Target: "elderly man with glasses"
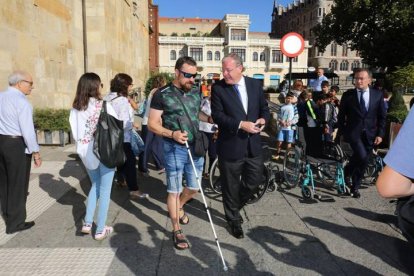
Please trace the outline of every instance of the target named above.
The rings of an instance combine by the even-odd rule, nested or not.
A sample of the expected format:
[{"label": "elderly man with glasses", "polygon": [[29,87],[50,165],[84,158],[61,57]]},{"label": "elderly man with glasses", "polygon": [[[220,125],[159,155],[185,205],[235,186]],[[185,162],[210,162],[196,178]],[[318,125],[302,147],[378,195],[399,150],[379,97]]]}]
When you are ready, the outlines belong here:
[{"label": "elderly man with glasses", "polygon": [[217,141],[217,151],[220,171],[222,178],[223,201],[225,216],[230,228],[231,234],[237,239],[243,238],[244,234],[241,226],[242,220],[240,210],[258,189],[259,180],[263,175],[263,160],[260,133],[270,116],[268,105],[265,99],[261,83],[255,79],[243,76],[243,66],[242,59],[237,55],[232,53],[223,58],[222,65],[223,79],[213,85],[212,90],[212,116],[219,129],[219,133]]},{"label": "elderly man with glasses", "polygon": [[[199,90],[195,88],[195,78],[197,75],[197,65],[194,59],[190,57],[182,57],[177,60],[175,67],[175,79],[169,84],[161,88],[155,92],[152,99],[149,113],[148,124],[149,130],[164,138],[164,149],[167,189],[168,194],[167,201],[167,205],[172,224],[174,245],[177,249],[182,250],[189,248],[189,244],[182,231],[180,224],[188,224],[190,219],[183,209],[184,204],[190,200],[197,192],[199,188],[185,144],[186,140],[193,151],[195,133],[199,128],[199,120],[212,123],[212,119],[200,111],[201,95]],[[193,155],[194,164],[196,168],[198,177],[202,173],[204,158]],[[183,190],[182,183],[182,177],[184,173],[186,181],[186,186]],[[184,131],[181,131],[181,125]]]},{"label": "elderly man with glasses", "polygon": [[32,156],[35,168],[41,166],[41,159],[34,129],[32,107],[26,97],[31,94],[33,88],[33,81],[32,77],[29,73],[22,71],[15,71],[8,78],[9,86],[7,90],[0,93],[0,198],[2,214],[5,221],[7,234],[11,234],[31,228],[34,225],[34,221],[26,222],[26,203],[28,192],[28,187]]}]

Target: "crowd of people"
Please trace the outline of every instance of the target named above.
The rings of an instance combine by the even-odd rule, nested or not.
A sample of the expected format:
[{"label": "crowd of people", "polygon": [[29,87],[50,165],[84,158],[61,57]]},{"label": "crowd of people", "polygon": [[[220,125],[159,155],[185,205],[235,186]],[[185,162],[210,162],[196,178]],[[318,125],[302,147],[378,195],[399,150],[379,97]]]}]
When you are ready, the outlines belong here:
[{"label": "crowd of people", "polygon": [[[174,247],[182,251],[190,247],[181,226],[190,223],[190,218],[185,211],[185,204],[195,196],[199,189],[198,176],[207,177],[214,159],[218,158],[222,181],[223,207],[230,234],[239,239],[244,237],[240,210],[258,189],[257,181],[263,173],[263,159],[260,133],[268,122],[270,113],[261,82],[243,75],[243,60],[233,52],[222,59],[222,69],[223,79],[205,87],[202,95],[196,87],[197,63],[192,57],[182,57],[177,60],[174,71],[174,80],[168,84],[163,77],[156,77],[146,102],[146,107],[141,126],[134,123],[135,110],[139,108],[130,95],[134,81],[128,74],[118,73],[110,82],[110,91],[103,96],[104,86],[99,76],[94,73],[85,73],[79,79],[69,120],[78,155],[85,167],[91,183],[83,225],[80,231],[85,234],[92,234],[93,224],[97,224],[94,239],[103,240],[113,232],[113,228],[106,224],[112,186],[115,174],[118,185],[127,187],[131,198],[144,199],[150,196],[141,189],[136,167],[138,158],[138,170],[141,176],[149,175],[148,163],[152,155],[157,172],[165,173],[168,213],[171,220]],[[359,189],[362,175],[368,161],[368,156],[374,146],[380,144],[384,135],[386,107],[382,93],[371,87],[372,74],[366,69],[355,69],[355,88],[347,91],[338,99],[339,86],[329,84],[322,69],[317,69],[318,77],[309,84],[312,89],[307,89],[301,80],[295,80],[290,91],[284,94],[278,120],[279,130],[274,158],[279,160],[283,142],[288,149],[298,136],[303,136],[307,154],[316,155],[322,151],[316,146],[321,141],[331,142],[341,136],[350,144],[353,150],[353,155],[345,170],[345,175],[353,197],[360,198]],[[0,95],[0,189],[1,211],[6,224],[6,232],[10,234],[31,228],[35,222],[26,222],[26,203],[31,162],[38,168],[42,163],[34,132],[32,108],[25,96],[30,94],[33,87],[33,77],[25,71],[17,71],[9,76],[9,88]],[[107,168],[93,152],[94,137],[104,100],[109,114],[122,121],[124,133],[123,148],[126,158],[125,163],[117,168]],[[386,168],[379,180],[380,193],[386,196],[394,195],[405,196],[412,193],[411,173],[405,173],[405,165],[398,161],[399,150],[394,150],[386,161],[403,167],[398,173]],[[207,135],[209,147],[205,157],[195,154],[195,141],[200,131]],[[139,129],[146,147],[140,154],[134,152],[133,132]],[[392,192],[388,185],[392,178],[400,172],[404,175],[398,178],[404,185],[400,190]],[[207,155],[210,164],[206,165]]]}]

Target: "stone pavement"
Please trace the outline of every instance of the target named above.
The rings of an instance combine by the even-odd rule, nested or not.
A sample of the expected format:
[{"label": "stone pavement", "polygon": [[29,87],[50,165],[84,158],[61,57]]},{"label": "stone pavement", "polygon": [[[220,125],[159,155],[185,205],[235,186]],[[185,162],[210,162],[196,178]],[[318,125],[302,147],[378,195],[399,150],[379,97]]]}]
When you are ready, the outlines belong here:
[{"label": "stone pavement", "polygon": [[338,197],[333,189],[321,189],[320,193],[333,196],[334,202],[307,202],[302,200],[299,188],[269,193],[258,203],[243,208],[245,239],[237,240],[228,233],[224,219],[221,198],[206,190],[207,198],[217,233],[229,270],[224,272],[207,216],[200,195],[185,207],[190,217],[190,223],[182,227],[192,246],[190,250],[178,251],[174,249],[170,231],[171,225],[167,215],[165,200],[167,196],[163,176],[152,170],[149,177],[138,177],[143,191],[150,193],[150,198],[142,200],[129,200],[127,189],[113,186],[107,224],[114,226],[115,231],[107,240],[95,241],[90,235],[82,236],[79,232],[85,212],[85,200],[90,184],[71,144],[65,147],[42,147],[43,167],[32,170],[27,208],[29,220],[35,220],[36,224],[32,229],[13,235],[5,235],[4,221],[0,221],[0,275],[307,275],[405,275],[414,274],[414,250],[395,228],[394,205],[378,196],[374,185],[361,190],[362,198]]}]

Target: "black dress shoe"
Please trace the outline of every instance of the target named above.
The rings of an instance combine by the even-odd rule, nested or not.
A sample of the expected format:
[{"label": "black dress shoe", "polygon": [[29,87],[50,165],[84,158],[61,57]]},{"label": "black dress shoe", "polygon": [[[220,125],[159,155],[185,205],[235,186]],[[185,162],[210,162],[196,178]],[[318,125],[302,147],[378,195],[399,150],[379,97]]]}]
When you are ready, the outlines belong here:
[{"label": "black dress shoe", "polygon": [[29,229],[35,225],[35,222],[33,221],[28,221],[30,222],[26,222],[17,228],[13,230],[10,231],[6,231],[6,234],[13,234],[17,232],[22,231]]},{"label": "black dress shoe", "polygon": [[359,191],[358,190],[355,190],[351,191],[351,196],[354,198],[360,198],[361,196]]},{"label": "black dress shoe", "polygon": [[230,231],[231,233],[235,238],[240,239],[244,238],[244,233],[242,228],[240,224],[235,224],[230,226]]}]

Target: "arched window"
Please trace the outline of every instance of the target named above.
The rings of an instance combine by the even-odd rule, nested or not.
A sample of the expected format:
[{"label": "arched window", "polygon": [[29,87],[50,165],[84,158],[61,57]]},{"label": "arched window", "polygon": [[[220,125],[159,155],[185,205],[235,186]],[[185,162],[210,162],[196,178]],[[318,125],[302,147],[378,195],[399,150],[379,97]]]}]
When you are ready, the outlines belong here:
[{"label": "arched window", "polygon": [[342,56],[345,57],[347,56],[348,52],[348,48],[346,43],[342,45]]},{"label": "arched window", "polygon": [[353,70],[353,69],[361,67],[360,66],[360,62],[358,61],[353,61],[351,65],[351,69]]},{"label": "arched window", "polygon": [[263,51],[260,55],[260,61],[265,61],[265,54]]},{"label": "arched window", "polygon": [[336,56],[337,54],[337,45],[335,42],[331,44],[331,56]]},{"label": "arched window", "polygon": [[253,61],[258,61],[258,53],[257,52],[253,52]]},{"label": "arched window", "polygon": [[219,51],[216,51],[215,54],[215,61],[220,61],[220,56],[221,56]]},{"label": "arched window", "polygon": [[177,59],[176,55],[176,51],[175,50],[171,50],[170,53],[170,60],[176,60]]},{"label": "arched window", "polygon": [[340,71],[348,71],[348,61],[345,61],[345,60],[341,62],[340,65]]},{"label": "arched window", "polygon": [[210,60],[208,61],[212,60],[212,51],[207,51],[207,60]]},{"label": "arched window", "polygon": [[333,71],[337,70],[338,64],[339,63],[335,60],[331,60],[329,64],[329,68]]}]

